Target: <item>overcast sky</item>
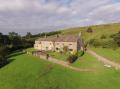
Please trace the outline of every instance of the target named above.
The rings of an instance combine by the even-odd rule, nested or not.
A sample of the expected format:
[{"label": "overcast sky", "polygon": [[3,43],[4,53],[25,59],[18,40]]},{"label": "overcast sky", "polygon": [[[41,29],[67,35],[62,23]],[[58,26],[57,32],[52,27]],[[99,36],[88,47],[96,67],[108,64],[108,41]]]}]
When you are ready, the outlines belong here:
[{"label": "overcast sky", "polygon": [[58,29],[71,27],[82,26],[97,24],[108,23],[116,22],[120,22],[120,0],[0,0],[0,32],[2,32],[6,33],[12,31],[19,32],[20,34],[24,34],[29,31],[33,33],[37,33],[39,32],[56,30]]}]

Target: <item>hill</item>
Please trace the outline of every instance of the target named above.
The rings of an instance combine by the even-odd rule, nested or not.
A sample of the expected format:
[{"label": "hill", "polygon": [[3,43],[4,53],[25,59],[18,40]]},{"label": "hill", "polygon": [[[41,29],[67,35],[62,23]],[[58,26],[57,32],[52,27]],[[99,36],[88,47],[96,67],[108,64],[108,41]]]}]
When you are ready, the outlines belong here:
[{"label": "hill", "polygon": [[96,70],[93,72],[81,72],[73,71],[71,70],[58,65],[56,65],[40,59],[39,57],[35,57],[31,55],[17,53],[13,55],[12,55],[11,59],[12,59],[11,63],[0,69],[0,89],[98,89],[103,88],[101,89],[106,89],[106,85],[109,89],[119,89],[120,79],[119,74],[120,76],[120,71],[112,68],[107,69],[109,68],[104,67],[104,64],[96,60],[95,58],[88,54],[85,54],[82,59],[87,59],[85,60],[80,60],[73,65],[82,68],[93,68]]},{"label": "hill", "polygon": [[[78,35],[81,31],[83,39],[87,41],[89,41],[89,40],[94,38],[98,39],[103,35],[104,35],[108,38],[106,39],[110,39],[110,35],[114,34],[120,31],[120,23],[112,23],[114,24],[109,24],[97,25],[91,26],[87,27],[89,26],[85,27],[79,27],[73,28],[62,30],[62,34],[67,35],[71,34],[74,35]],[[88,33],[87,30],[89,27],[92,28],[93,32],[92,33]]]}]

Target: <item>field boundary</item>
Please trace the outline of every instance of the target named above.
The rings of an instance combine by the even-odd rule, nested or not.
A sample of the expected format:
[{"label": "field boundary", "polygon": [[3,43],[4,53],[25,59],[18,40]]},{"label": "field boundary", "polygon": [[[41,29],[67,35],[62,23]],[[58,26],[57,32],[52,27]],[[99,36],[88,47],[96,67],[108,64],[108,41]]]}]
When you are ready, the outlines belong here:
[{"label": "field boundary", "polygon": [[81,71],[79,72],[83,71],[86,72],[90,71],[94,71],[91,69],[83,69],[76,67],[71,66],[69,63],[58,59],[52,58],[54,57],[48,57],[50,58],[46,59],[46,56],[42,55],[33,55],[39,57],[44,60],[57,64],[65,67],[75,71]]},{"label": "field boundary", "polygon": [[92,55],[93,56],[99,60],[97,61],[100,61],[104,63],[104,64],[108,64],[116,68],[116,69],[120,69],[120,64],[110,60],[109,59],[102,56],[93,51],[89,49],[88,48],[87,53],[88,53]]}]

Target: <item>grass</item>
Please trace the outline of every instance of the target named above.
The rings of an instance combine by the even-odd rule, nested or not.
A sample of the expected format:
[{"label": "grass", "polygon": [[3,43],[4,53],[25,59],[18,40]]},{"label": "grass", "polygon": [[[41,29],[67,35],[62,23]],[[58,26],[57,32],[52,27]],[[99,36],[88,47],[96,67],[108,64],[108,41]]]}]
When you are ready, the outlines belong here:
[{"label": "grass", "polygon": [[11,63],[0,69],[0,89],[106,89],[106,87],[109,89],[118,89],[120,88],[119,83],[120,85],[120,72],[119,70],[115,70],[112,68],[108,69],[104,67],[103,68],[103,64],[96,61],[96,59],[91,56],[87,54],[84,55],[82,59],[78,60],[81,62],[80,65],[74,64],[81,68],[96,68],[96,72],[81,72],[73,71],[71,70],[58,65],[53,64],[46,61],[41,60],[40,58],[25,54],[17,55],[17,53],[16,52],[16,56],[11,57],[11,59],[14,59]]},{"label": "grass", "polygon": [[[85,55],[81,57],[73,64],[72,65],[76,67],[85,68],[89,68],[94,69],[98,68],[99,69],[104,69],[105,68],[101,62],[98,62],[96,58],[87,53],[85,53]],[[94,65],[93,66],[93,64],[94,64]],[[98,71],[99,71],[99,70],[98,69]]]},{"label": "grass", "polygon": [[29,52],[36,51],[37,51],[37,50],[33,48],[29,48],[25,50]]},{"label": "grass", "polygon": [[62,34],[66,35],[70,35],[70,34],[74,35],[78,35],[81,31],[82,34],[82,38],[86,41],[89,41],[91,39],[100,39],[101,35],[103,35],[104,34],[107,38],[106,39],[110,40],[110,35],[114,34],[120,31],[120,23],[115,23],[117,24],[109,24],[103,25],[89,26],[93,29],[93,33],[90,33],[86,32],[88,28],[89,27],[83,27],[73,28],[67,29],[62,31]]},{"label": "grass", "polygon": [[105,48],[92,48],[93,51],[94,49],[94,51],[102,56],[103,56],[113,61],[118,62],[120,63],[120,48],[117,48],[116,50]]},{"label": "grass", "polygon": [[50,51],[48,52],[50,56],[54,57],[54,58],[66,61],[69,55],[69,53],[62,53],[62,54],[59,52],[54,52]]}]

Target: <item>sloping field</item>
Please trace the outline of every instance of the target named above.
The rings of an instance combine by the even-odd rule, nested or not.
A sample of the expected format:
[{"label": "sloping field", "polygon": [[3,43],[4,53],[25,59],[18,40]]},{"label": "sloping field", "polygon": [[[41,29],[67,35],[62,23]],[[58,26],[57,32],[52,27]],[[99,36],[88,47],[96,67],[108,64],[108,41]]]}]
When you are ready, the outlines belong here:
[{"label": "sloping field", "polygon": [[120,72],[119,70],[115,70],[112,68],[108,68],[104,67],[102,63],[98,62],[95,58],[94,59],[91,55],[85,54],[83,58],[78,61],[80,63],[74,65],[81,68],[93,68],[96,70],[93,72],[81,72],[73,71],[69,69],[65,68],[61,66],[56,65],[46,61],[44,61],[36,57],[30,55],[24,54],[16,54],[10,59],[12,59],[11,63],[0,69],[0,89],[107,89],[105,88],[112,89],[119,89],[120,87]]},{"label": "sloping field", "polygon": [[111,35],[118,32],[119,30],[120,32],[120,24],[118,23],[114,24],[109,24],[103,25],[89,26],[93,29],[93,33],[90,33],[86,32],[88,28],[89,27],[84,27],[72,28],[64,30],[61,32],[65,35],[70,35],[68,34],[78,35],[81,31],[82,35],[82,36],[86,41],[94,38],[98,39],[102,36],[100,35],[106,35],[108,39],[110,39],[110,35]]}]

